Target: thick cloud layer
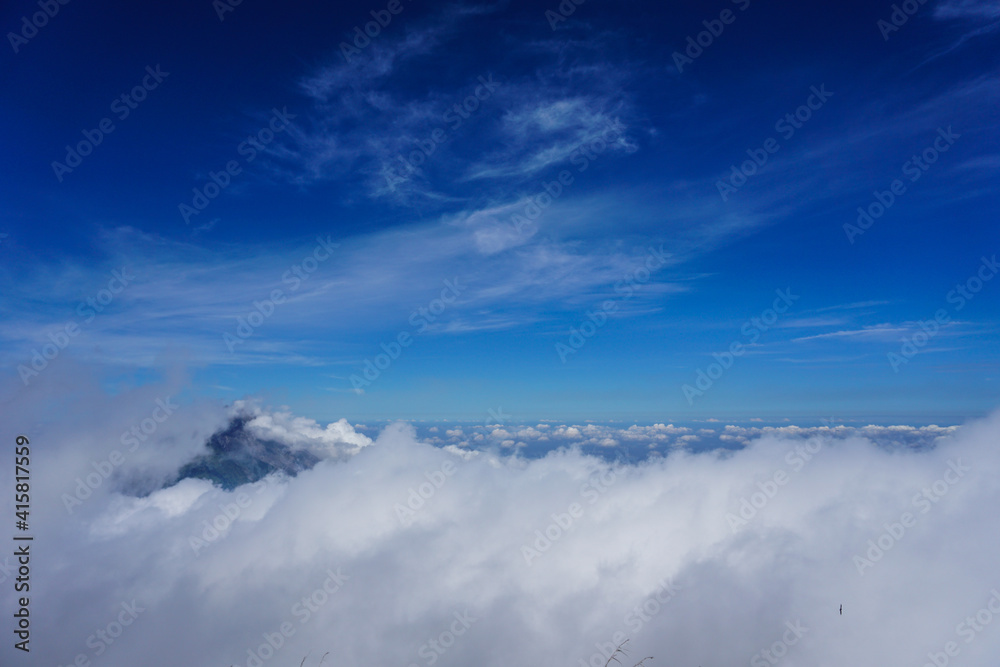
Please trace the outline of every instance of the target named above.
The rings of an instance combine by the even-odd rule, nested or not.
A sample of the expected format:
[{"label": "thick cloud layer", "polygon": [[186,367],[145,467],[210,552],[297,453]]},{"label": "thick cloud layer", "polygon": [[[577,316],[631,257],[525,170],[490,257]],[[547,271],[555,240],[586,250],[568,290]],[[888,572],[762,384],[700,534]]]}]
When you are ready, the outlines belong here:
[{"label": "thick cloud layer", "polygon": [[[140,499],[116,492],[115,481],[135,472],[158,475],[201,453],[208,435],[226,424],[230,410],[181,402],[132,453],[122,446],[122,433],[151,415],[170,386],[122,392],[111,398],[96,390],[56,416],[36,406],[56,404],[41,393],[14,405],[24,421],[1,427],[8,443],[19,428],[32,442],[31,665],[280,665],[317,664],[327,651],[326,665],[604,665],[608,653],[628,637],[626,666],[652,655],[646,665],[921,665],[934,659],[968,667],[994,665],[1000,642],[1000,573],[998,415],[965,426],[928,448],[885,447],[853,432],[798,435],[782,429],[749,434],[744,448],[693,453],[681,447],[637,464],[613,463],[570,447],[533,460],[494,450],[420,442],[405,423],[385,427],[372,444],[345,421],[326,426],[279,411],[261,410],[254,426],[271,438],[331,454],[294,478],[276,476],[226,492],[202,480],[189,479]],[[78,505],[63,502],[118,449],[125,460]],[[14,608],[11,550],[4,550],[0,599],[5,612]],[[0,505],[13,518],[13,488],[5,478]],[[2,647],[4,665],[18,656],[9,631]]]}]

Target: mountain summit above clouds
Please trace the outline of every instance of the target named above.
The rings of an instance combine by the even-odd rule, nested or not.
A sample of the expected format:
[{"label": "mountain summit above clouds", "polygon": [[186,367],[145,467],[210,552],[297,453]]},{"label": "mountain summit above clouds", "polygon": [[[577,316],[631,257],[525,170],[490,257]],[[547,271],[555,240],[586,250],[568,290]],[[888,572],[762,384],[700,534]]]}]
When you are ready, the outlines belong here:
[{"label": "mountain summit above clouds", "polygon": [[270,411],[243,401],[237,401],[227,423],[207,438],[204,449],[182,465],[161,484],[146,485],[143,492],[133,494],[144,496],[159,488],[168,488],[187,478],[204,479],[228,491],[241,485],[255,482],[275,472],[282,472],[292,477],[325,459],[344,460],[356,454],[363,448],[372,444],[372,440],[356,430],[345,418],[322,426],[313,419],[295,416],[286,410]]},{"label": "mountain summit above clouds", "polygon": [[226,490],[231,490],[241,485],[255,482],[276,471],[282,471],[291,476],[312,467],[322,459],[315,454],[305,449],[294,449],[290,446],[277,440],[260,437],[248,426],[256,417],[246,414],[239,414],[233,417],[226,428],[213,434],[206,443],[209,453],[201,455],[181,467],[176,478],[165,484],[164,489],[188,478],[207,479]]}]

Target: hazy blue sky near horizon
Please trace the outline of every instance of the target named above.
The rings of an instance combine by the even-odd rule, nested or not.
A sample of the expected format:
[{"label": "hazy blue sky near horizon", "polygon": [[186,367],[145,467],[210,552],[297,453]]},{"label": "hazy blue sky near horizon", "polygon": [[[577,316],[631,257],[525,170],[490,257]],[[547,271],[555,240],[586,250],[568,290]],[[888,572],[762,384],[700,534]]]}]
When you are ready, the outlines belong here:
[{"label": "hazy blue sky near horizon", "polygon": [[998,406],[998,231],[1000,8],[972,0],[932,0],[894,17],[891,3],[638,2],[569,4],[556,2],[430,3],[335,3],[266,4],[247,0],[223,13],[208,0],[179,6],[65,4],[36,31],[23,27],[38,5],[11,1],[0,10],[6,52],[0,74],[4,161],[0,169],[0,342],[7,393],[33,390],[55,366],[91,368],[111,391],[155,380],[165,369],[186,368],[191,394],[232,400],[251,395],[318,419],[482,419],[498,407],[520,418],[671,421],[842,418],[882,422],[957,423]]}]

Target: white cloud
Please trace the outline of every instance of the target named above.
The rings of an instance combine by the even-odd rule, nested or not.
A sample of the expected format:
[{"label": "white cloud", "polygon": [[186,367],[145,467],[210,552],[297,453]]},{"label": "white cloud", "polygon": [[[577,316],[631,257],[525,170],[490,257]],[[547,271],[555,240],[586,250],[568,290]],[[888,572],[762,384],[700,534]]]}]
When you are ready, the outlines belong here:
[{"label": "white cloud", "polygon": [[[511,328],[534,322],[554,304],[561,308],[613,296],[612,286],[644,262],[647,249],[635,247],[630,253],[611,245],[544,239],[527,246],[485,256],[475,252],[477,226],[458,225],[451,218],[347,238],[320,235],[330,254],[308,275],[302,273],[303,260],[319,248],[322,254],[328,253],[313,237],[288,246],[249,247],[238,253],[205,250],[124,227],[106,231],[99,245],[109,272],[125,257],[136,276],[107,309],[86,323],[74,308],[109,278],[92,260],[87,266],[66,262],[29,268],[6,296],[16,317],[0,319],[1,355],[12,368],[30,363],[32,348],[43,346],[52,330],[75,320],[81,332],[65,353],[112,364],[154,365],[165,345],[177,346],[208,364],[266,364],[278,361],[298,365],[359,362],[355,352],[330,347],[331,333],[347,331],[382,331],[393,337],[403,328],[413,333],[417,328],[408,318],[441,294],[445,279],[458,282],[464,289],[443,315],[423,328],[428,334]],[[617,316],[629,315],[682,289],[678,284],[651,280]],[[237,327],[252,316],[259,319],[245,339]],[[268,305],[273,290],[281,290],[281,303]],[[345,315],[316,319],[316,311]],[[224,335],[237,339],[230,350]]]},{"label": "white cloud", "polygon": [[[257,413],[247,425],[248,429],[262,439],[275,440],[296,448],[307,449],[324,458],[336,458],[356,454],[361,448],[371,444],[372,440],[363,434],[357,433],[347,420],[343,418],[322,428],[315,420],[302,417],[297,417],[286,411]],[[237,406],[241,408],[248,407],[238,401]]]},{"label": "white cloud", "polygon": [[613,105],[610,98],[597,96],[560,98],[551,89],[543,92],[533,85],[518,93],[523,97],[522,104],[504,115],[501,126],[505,135],[505,147],[490,154],[469,167],[467,178],[471,180],[488,179],[526,179],[556,165],[568,166],[574,158],[578,161],[574,168],[600,158],[606,151],[632,153],[638,150],[638,145],[627,134],[628,128],[614,112],[602,110]]},{"label": "white cloud", "polygon": [[995,19],[1000,18],[1000,8],[995,1],[987,0],[946,0],[937,4],[934,9],[934,18],[945,19]]},{"label": "white cloud", "polygon": [[852,330],[843,330],[808,336],[794,338],[791,342],[802,342],[811,340],[830,339],[834,339],[895,340],[901,335],[907,332],[907,328],[885,324],[879,324]]},{"label": "white cloud", "polygon": [[[383,34],[347,63],[338,52],[329,63],[304,75],[298,85],[309,101],[296,122],[270,150],[275,177],[302,185],[361,175],[368,196],[402,204],[440,205],[461,203],[466,195],[455,196],[452,185],[471,180],[496,186],[492,195],[506,192],[555,165],[568,163],[574,153],[597,144],[599,153],[632,153],[639,146],[628,132],[635,124],[625,84],[629,74],[584,44],[566,43],[565,48],[577,52],[573,60],[591,62],[567,67],[568,54],[547,54],[530,76],[501,76],[491,71],[467,71],[463,77],[441,75],[428,87],[415,91],[394,84],[408,79],[412,71],[426,66],[447,41],[459,38],[466,21],[491,13],[498,6],[466,7],[456,5],[413,23],[397,35]],[[453,109],[475,93],[482,96],[459,117]],[[469,152],[467,131],[474,126],[476,150]],[[488,94],[479,88],[483,78],[491,82]],[[599,144],[603,135],[611,143]],[[431,141],[433,132],[444,133]]]},{"label": "white cloud", "polygon": [[[745,664],[782,637],[788,621],[808,631],[788,652],[786,664],[919,664],[949,641],[958,641],[964,666],[993,665],[1000,629],[988,624],[970,645],[956,637],[956,625],[985,606],[998,583],[994,557],[1000,545],[1000,464],[995,445],[1000,429],[1000,415],[958,429],[925,427],[925,435],[939,437],[934,448],[883,447],[862,436],[907,440],[923,430],[915,427],[725,428],[723,434],[750,441],[746,448],[723,453],[678,451],[635,465],[614,464],[567,449],[535,460],[421,444],[405,424],[386,427],[374,443],[292,477],[226,492],[194,479],[140,500],[119,495],[112,479],[70,516],[59,500],[118,440],[107,438],[147,414],[154,388],[108,396],[98,390],[81,404],[53,413],[50,395],[21,396],[13,404],[33,443],[32,658],[40,664],[68,664],[81,652],[97,663],[95,633],[115,622],[124,605],[142,609],[99,658],[101,665],[240,664],[286,624],[294,631],[264,665],[313,664],[328,650],[346,664],[426,664],[431,638],[448,645],[437,664],[580,664],[623,632],[635,658],[648,655],[665,664]],[[128,460],[123,468],[177,465],[176,440],[186,434],[188,455],[196,452],[209,424],[222,424],[227,411],[184,406],[146,444],[147,461]],[[365,442],[340,422],[325,427],[311,420],[263,410],[254,428],[289,442]],[[608,426],[566,426],[553,431],[606,437]],[[731,526],[745,499],[757,506],[744,525]],[[889,546],[867,566],[869,540]],[[13,513],[11,485],[6,480],[0,508]],[[12,443],[15,427],[5,419],[0,436]],[[13,609],[11,588],[4,585],[3,607]],[[8,640],[1,649],[5,664],[14,652]],[[407,522],[400,521],[400,507],[414,508]],[[657,423],[649,433],[664,433],[672,427]],[[205,541],[195,554],[192,537]]]}]

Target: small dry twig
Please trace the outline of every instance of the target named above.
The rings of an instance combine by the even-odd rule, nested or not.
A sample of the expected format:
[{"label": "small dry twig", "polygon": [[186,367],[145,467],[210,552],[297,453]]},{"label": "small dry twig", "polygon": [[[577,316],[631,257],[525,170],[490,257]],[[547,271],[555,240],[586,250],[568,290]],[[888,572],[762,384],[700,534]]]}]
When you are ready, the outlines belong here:
[{"label": "small dry twig", "polygon": [[[615,650],[609,658],[604,667],[608,667],[613,660],[620,665],[621,661],[616,657],[619,653],[624,656],[627,656],[627,652],[623,647],[628,643],[629,639],[627,639],[617,646]],[[644,661],[654,659],[650,656],[645,658],[644,658],[637,663],[632,667],[644,667]]]}]

